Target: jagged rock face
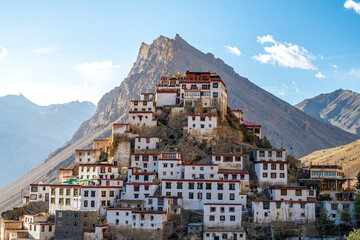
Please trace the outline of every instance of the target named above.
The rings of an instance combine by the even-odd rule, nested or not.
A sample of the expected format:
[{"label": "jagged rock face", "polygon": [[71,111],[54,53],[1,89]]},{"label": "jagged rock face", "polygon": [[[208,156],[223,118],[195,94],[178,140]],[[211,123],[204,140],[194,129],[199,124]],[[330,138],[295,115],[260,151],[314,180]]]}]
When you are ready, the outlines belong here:
[{"label": "jagged rock face", "polygon": [[340,89],[331,93],[323,94],[317,96],[313,98],[305,100],[294,106],[317,119],[332,125],[340,128],[351,133],[360,134],[360,94],[347,90]]},{"label": "jagged rock face", "polygon": [[276,147],[283,147],[291,149],[289,153],[299,157],[319,149],[337,146],[354,141],[358,136],[348,133],[317,120],[305,114],[301,111],[262,89],[236,73],[233,68],[227,65],[220,59],[216,58],[210,53],[205,54],[190,45],[177,34],[174,40],[161,36],[150,45],[143,43],[140,48],[137,59],[127,77],[120,86],[107,93],[100,101],[96,112],[90,121],[84,123],[75,134],[73,141],[95,130],[100,129],[116,121],[126,121],[130,100],[138,98],[141,92],[152,92],[159,81],[161,74],[167,75],[179,72],[182,74],[187,69],[195,71],[209,71],[218,73],[227,86],[228,92],[228,103],[230,107],[243,109],[244,113],[244,119],[258,123],[263,126],[263,135],[267,136]]}]

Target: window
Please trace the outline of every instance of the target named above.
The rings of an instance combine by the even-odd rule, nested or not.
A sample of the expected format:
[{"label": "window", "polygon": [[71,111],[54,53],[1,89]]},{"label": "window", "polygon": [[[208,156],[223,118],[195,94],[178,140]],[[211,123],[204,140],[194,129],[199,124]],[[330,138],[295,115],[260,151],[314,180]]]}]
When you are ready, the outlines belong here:
[{"label": "window", "polygon": [[211,190],[211,188],[212,184],[210,183],[206,183],[206,188],[207,190]]},{"label": "window", "polygon": [[64,193],[64,189],[60,189],[59,191],[59,195],[63,195]]},{"label": "window", "polygon": [[280,173],[280,178],[285,178],[285,174],[284,173]]},{"label": "window", "polygon": [[220,216],[220,221],[225,221],[225,216],[223,215]]},{"label": "window", "polygon": [[229,186],[229,190],[235,190],[235,184],[234,183],[230,183]]},{"label": "window", "polygon": [[280,164],[280,170],[284,170],[284,164]]},{"label": "window", "polygon": [[287,189],[281,189],[281,196],[287,196]]},{"label": "window", "polygon": [[271,170],[276,170],[276,164],[271,164]]},{"label": "window", "polygon": [[213,92],[213,97],[218,97],[218,93],[217,92]]},{"label": "window", "polygon": [[177,195],[178,197],[182,197],[182,192],[178,192]]},{"label": "window", "polygon": [[66,205],[70,205],[70,199],[68,197],[66,200]]},{"label": "window", "polygon": [[263,173],[263,178],[267,178],[267,173]]},{"label": "window", "polygon": [[331,204],[331,210],[338,210],[338,204]]},{"label": "window", "polygon": [[209,217],[209,221],[215,221],[215,216],[214,215],[210,215]]},{"label": "window", "polygon": [[188,189],[189,188],[190,189],[194,189],[194,183],[189,183]]},{"label": "window", "polygon": [[218,88],[218,83],[213,83],[213,88]]},{"label": "window", "polygon": [[309,196],[313,196],[314,194],[314,190],[309,190]]},{"label": "window", "polygon": [[114,197],[114,191],[110,191],[110,197]]},{"label": "window", "polygon": [[203,189],[203,183],[198,183],[197,185],[197,189]]},{"label": "window", "polygon": [[210,212],[216,212],[216,207],[211,207],[210,210]]},{"label": "window", "polygon": [[281,203],[280,202],[276,202],[276,208],[279,209],[281,208]]},{"label": "window", "polygon": [[164,163],[163,166],[165,168],[167,168],[168,164],[166,163]]},{"label": "window", "polygon": [[263,202],[263,209],[269,209],[269,204],[270,206],[269,202]]},{"label": "window", "polygon": [[198,199],[202,199],[202,192],[198,192]]},{"label": "window", "polygon": [[55,198],[51,198],[51,204],[55,204]]},{"label": "window", "polygon": [[84,207],[87,207],[88,205],[88,201],[86,199],[84,202]]},{"label": "window", "polygon": [[166,189],[171,189],[171,182],[166,182]]},{"label": "window", "polygon": [[207,193],[206,195],[206,199],[209,199],[207,200],[211,199],[211,193]]},{"label": "window", "polygon": [[231,215],[230,217],[230,221],[235,221],[236,219],[234,215]]},{"label": "window", "polygon": [[178,182],[177,185],[177,189],[183,189],[183,183],[182,182]]},{"label": "window", "polygon": [[267,164],[263,164],[263,169],[266,170],[268,169],[268,165]]},{"label": "window", "polygon": [[78,196],[78,189],[74,189],[74,196]]},{"label": "window", "polygon": [[91,201],[91,207],[95,207],[95,201]]},{"label": "window", "polygon": [[235,194],[234,193],[230,193],[230,200],[235,200]]},{"label": "window", "polygon": [[190,192],[189,195],[189,199],[193,199],[194,197],[194,196],[193,192]]},{"label": "window", "polygon": [[229,212],[235,212],[235,208],[233,207],[229,207]]},{"label": "window", "polygon": [[223,190],[223,183],[218,183],[217,186],[217,190]]},{"label": "window", "polygon": [[295,195],[298,196],[302,196],[302,190],[296,190],[296,191]]},{"label": "window", "polygon": [[218,193],[218,200],[223,200],[223,194],[222,193]]},{"label": "window", "polygon": [[272,179],[276,178],[276,173],[271,173],[271,178],[274,178]]}]

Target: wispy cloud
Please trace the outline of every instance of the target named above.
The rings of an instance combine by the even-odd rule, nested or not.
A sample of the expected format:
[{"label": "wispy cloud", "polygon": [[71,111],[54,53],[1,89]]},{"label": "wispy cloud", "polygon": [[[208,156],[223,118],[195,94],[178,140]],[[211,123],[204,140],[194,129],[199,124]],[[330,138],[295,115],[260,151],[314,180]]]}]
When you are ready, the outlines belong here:
[{"label": "wispy cloud", "polygon": [[360,78],[360,69],[351,69],[350,71],[345,73],[345,75],[348,75],[353,76],[357,78]]},{"label": "wispy cloud", "polygon": [[292,84],[294,87],[296,92],[299,92],[299,90],[297,86],[297,84],[294,80],[292,83]]},{"label": "wispy cloud", "polygon": [[257,42],[261,43],[262,44],[267,43],[265,42],[275,43],[275,41],[271,35],[269,33],[268,35],[260,37],[259,35],[257,38]]},{"label": "wispy cloud", "polygon": [[360,2],[356,2],[352,0],[348,0],[344,3],[344,7],[347,9],[353,9],[356,13],[360,15]]},{"label": "wispy cloud", "polygon": [[30,54],[46,54],[56,52],[58,49],[54,47],[48,47],[44,48],[34,49],[28,52]]},{"label": "wispy cloud", "polygon": [[337,69],[339,67],[335,64],[330,64],[331,67]]},{"label": "wispy cloud", "polygon": [[282,83],[281,82],[282,86],[286,89],[290,89],[289,88],[286,84]]},{"label": "wispy cloud", "polygon": [[262,44],[268,43],[272,43],[273,45],[269,47],[265,45],[264,49],[266,53],[256,55],[251,58],[262,63],[269,63],[273,65],[277,64],[280,66],[293,68],[308,69],[314,70],[318,68],[312,64],[311,60],[316,58],[304,48],[292,43],[283,43],[275,41],[271,35],[265,35],[267,36],[258,37],[257,41]]},{"label": "wispy cloud", "polygon": [[0,45],[0,58],[6,57],[8,54],[8,53],[7,49]]},{"label": "wispy cloud", "polygon": [[92,81],[93,84],[98,84],[101,82],[109,82],[114,81],[114,74],[116,70],[120,68],[120,65],[114,65],[113,62],[109,61],[105,61],[99,62],[95,61],[90,63],[86,62],[74,67],[74,69],[78,71],[79,73],[83,74],[87,81]]},{"label": "wispy cloud", "polygon": [[315,73],[315,77],[321,79],[327,78],[320,72],[319,71],[316,75]]},{"label": "wispy cloud", "polygon": [[228,53],[230,53],[237,56],[241,56],[242,55],[240,50],[235,46],[234,47],[228,46],[224,46]]}]

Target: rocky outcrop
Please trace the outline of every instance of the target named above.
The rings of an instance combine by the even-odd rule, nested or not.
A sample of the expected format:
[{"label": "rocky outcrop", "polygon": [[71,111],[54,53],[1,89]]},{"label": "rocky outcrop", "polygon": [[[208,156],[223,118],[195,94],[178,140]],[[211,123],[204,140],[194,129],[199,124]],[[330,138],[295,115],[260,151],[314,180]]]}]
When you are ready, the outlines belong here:
[{"label": "rocky outcrop", "polygon": [[73,141],[95,130],[100,129],[116,121],[126,121],[127,114],[130,99],[138,98],[141,92],[153,91],[162,73],[166,75],[179,72],[182,74],[187,69],[195,71],[210,71],[218,73],[227,85],[228,93],[228,102],[231,108],[240,108],[244,110],[244,119],[256,122],[263,126],[263,135],[270,139],[274,146],[292,149],[290,153],[298,157],[303,156],[319,149],[337,146],[356,140],[357,136],[350,134],[316,120],[300,111],[294,107],[262,89],[236,73],[233,68],[227,65],[220,59],[209,53],[205,54],[190,45],[177,34],[174,39],[161,36],[150,45],[143,43],[140,48],[137,59],[127,77],[120,86],[107,93],[99,102],[97,111],[89,121],[84,123],[74,136]]},{"label": "rocky outcrop", "polygon": [[340,128],[351,133],[360,134],[360,94],[347,90],[340,89],[333,92],[319,95],[313,98],[305,100],[294,106],[317,119],[332,125]]}]

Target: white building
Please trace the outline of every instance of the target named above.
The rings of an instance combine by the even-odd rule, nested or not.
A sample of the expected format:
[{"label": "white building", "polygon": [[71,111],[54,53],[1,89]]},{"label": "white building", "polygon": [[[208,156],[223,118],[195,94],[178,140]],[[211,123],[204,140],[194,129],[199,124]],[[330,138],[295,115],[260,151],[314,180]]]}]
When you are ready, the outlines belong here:
[{"label": "white building", "polygon": [[240,203],[239,194],[239,181],[221,180],[189,179],[163,179],[161,187],[162,192],[162,196],[176,196],[183,197],[184,209],[203,209],[203,205],[206,203]]},{"label": "white building", "polygon": [[114,123],[112,126],[112,136],[122,136],[129,132],[130,132],[130,128],[129,124],[121,123]]},{"label": "white building", "polygon": [[30,189],[29,202],[44,201],[49,201],[49,199],[50,185],[46,184],[42,184],[41,183],[37,184],[30,184]]},{"label": "white building", "polygon": [[76,149],[75,152],[75,163],[83,164],[81,163],[88,164],[92,164],[99,160],[100,151],[98,155],[97,152],[97,150],[93,149]]},{"label": "white building", "polygon": [[27,229],[29,229],[29,224],[31,223],[46,222],[48,219],[50,215],[51,214],[41,213],[40,214],[36,214],[34,215],[28,214],[24,215],[21,219],[23,222],[24,227]]},{"label": "white building", "polygon": [[115,179],[119,177],[118,168],[118,166],[109,164],[80,164],[79,167],[79,179]]},{"label": "white building", "polygon": [[143,111],[141,112],[148,111],[155,113],[155,102],[152,100],[131,100],[130,107],[130,111],[138,112],[139,111]]},{"label": "white building", "polygon": [[120,199],[122,188],[121,186],[82,186],[81,191],[82,189],[81,206],[80,210],[98,211],[102,217],[106,215],[106,209],[114,206],[114,202]]},{"label": "white building", "polygon": [[144,229],[155,230],[163,228],[163,223],[167,221],[167,213],[164,211],[158,212],[160,211],[142,211],[133,209],[119,208],[112,209],[108,209],[107,214],[107,223],[112,226],[126,227],[130,228],[139,229]]},{"label": "white building", "polygon": [[324,207],[330,220],[335,222],[335,224],[339,224],[344,222],[342,221],[341,220],[341,215],[343,211],[347,211],[349,213],[351,221],[355,219],[356,212],[355,209],[355,202],[351,201],[325,201],[324,203]]},{"label": "white building", "polygon": [[46,240],[53,239],[55,235],[55,223],[30,223],[29,226],[28,238],[33,239]]},{"label": "white building", "polygon": [[127,183],[151,183],[155,182],[156,177],[156,173],[152,172],[142,172],[144,171],[140,168],[136,168],[130,167],[129,169],[128,167]]},{"label": "white building", "polygon": [[288,201],[258,200],[252,202],[252,209],[255,223],[267,223],[275,221],[281,221],[285,222],[290,221],[306,223],[307,222],[311,222],[315,221],[315,202],[305,201]]},{"label": "white building", "polygon": [[184,135],[189,135],[199,137],[207,137],[211,138],[214,134],[215,129],[216,131],[217,125],[217,116],[213,115],[203,115],[198,114],[194,115],[188,115],[188,126],[184,128]]},{"label": "white building", "polygon": [[243,193],[247,193],[249,190],[249,179],[250,181],[249,173],[242,170],[230,169],[219,169],[218,173],[217,175],[219,179],[228,180],[239,180],[240,182],[240,192]]},{"label": "white building", "polygon": [[237,203],[229,204],[223,203],[219,204],[211,203],[205,203],[204,206],[204,219],[203,217],[204,224],[204,228],[224,228],[222,229],[240,228],[242,225],[242,210],[243,208],[241,204]]},{"label": "white building", "polygon": [[177,91],[175,90],[161,90],[157,89],[155,95],[156,108],[157,107],[167,106],[176,105],[177,103]]},{"label": "white building", "polygon": [[158,137],[136,137],[135,140],[135,150],[140,150],[153,149],[157,149],[158,147],[158,143],[160,142],[160,138]]},{"label": "white building", "polygon": [[157,121],[155,119],[154,113],[150,111],[136,111],[138,112],[133,111],[129,111],[129,118],[128,122],[130,126],[139,127],[154,127],[157,125]]},{"label": "white building", "polygon": [[170,179],[178,179],[182,178],[184,168],[182,167],[181,154],[176,152],[164,152],[166,153],[161,153],[159,158],[158,161],[158,179],[165,179],[163,178]]},{"label": "white building", "polygon": [[218,164],[219,168],[230,169],[243,169],[243,155],[240,153],[219,153],[217,154],[213,154],[212,157],[212,161],[214,164]]},{"label": "white building", "polygon": [[122,197],[122,199],[133,200],[131,199],[138,200],[145,200],[147,196],[151,196],[155,193],[158,188],[159,183],[155,182],[156,174],[152,172],[140,172],[140,169],[130,168],[128,170],[128,181],[126,184],[125,192],[123,192]]},{"label": "white building", "polygon": [[285,150],[281,149],[280,150],[276,149],[262,149],[253,151],[254,157],[254,167],[257,177],[258,181],[261,186],[267,185],[287,185],[287,163],[285,159]]},{"label": "white building", "polygon": [[183,164],[184,170],[184,179],[213,179],[213,180],[217,179],[218,166],[215,164]]},{"label": "white building", "polygon": [[154,98],[154,93],[141,93],[140,95],[140,99],[143,100],[153,100]]},{"label": "white building", "polygon": [[182,212],[183,203],[183,199],[182,197],[172,196],[168,197],[164,196],[147,196],[146,199],[145,206],[145,210],[166,211],[169,215],[174,214],[181,214]]},{"label": "white building", "polygon": [[212,240],[216,239],[223,240],[235,239],[240,240],[246,240],[246,233],[244,229],[229,230],[215,229],[205,229],[203,235],[203,240]]},{"label": "white building", "polygon": [[161,155],[157,153],[133,153],[131,156],[131,167],[134,167],[143,169],[144,172],[158,172],[158,157]]},{"label": "white building", "polygon": [[79,185],[69,185],[64,184],[60,185],[50,185],[50,194],[49,213],[54,214],[55,214],[56,210],[80,210],[81,206],[81,186]]},{"label": "white building", "polygon": [[315,199],[316,197],[316,190],[312,189],[308,189],[305,187],[290,187],[284,186],[286,187],[276,186],[270,186],[269,189],[271,200],[276,200],[297,201],[307,201],[310,199]]}]

